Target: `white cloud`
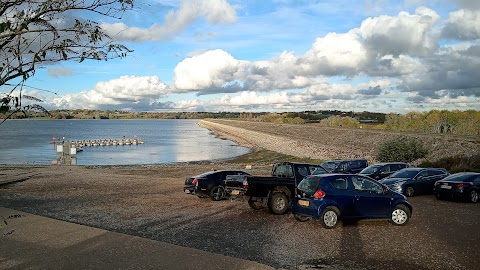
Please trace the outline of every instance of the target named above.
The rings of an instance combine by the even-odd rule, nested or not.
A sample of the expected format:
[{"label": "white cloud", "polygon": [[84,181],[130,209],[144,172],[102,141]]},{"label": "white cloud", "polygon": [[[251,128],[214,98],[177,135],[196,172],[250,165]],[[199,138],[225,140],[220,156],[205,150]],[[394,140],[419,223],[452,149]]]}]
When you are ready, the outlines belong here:
[{"label": "white cloud", "polygon": [[480,1],[476,0],[454,0],[460,8],[475,10],[480,10]]},{"label": "white cloud", "polygon": [[356,31],[351,31],[344,34],[330,33],[322,38],[317,38],[311,49],[299,59],[299,66],[301,74],[316,75],[320,74],[333,75],[352,75],[356,74],[361,70],[367,59],[366,51],[363,45],[358,38]]},{"label": "white cloud", "polygon": [[190,24],[199,17],[204,17],[211,24],[226,24],[235,22],[237,18],[235,11],[226,0],[181,0],[180,9],[175,12],[173,10],[168,13],[163,25],[154,24],[147,29],[135,27],[130,27],[123,23],[118,23],[110,24],[104,23],[100,25],[107,33],[115,39],[121,41],[128,41],[137,42],[163,40],[170,38],[173,35],[181,32]]},{"label": "white cloud", "polygon": [[425,7],[416,8],[416,14],[410,14],[406,12],[401,12],[395,17],[385,15],[373,18],[369,18],[363,21],[359,30],[364,41],[365,45],[372,54],[377,54],[381,56],[388,55],[398,56],[404,54],[414,55],[429,54],[433,52],[437,47],[435,38],[430,35],[431,30],[440,17],[436,12]]},{"label": "white cloud", "polygon": [[165,95],[168,91],[167,85],[161,81],[157,76],[146,76],[142,77],[132,76],[122,76],[122,77],[105,82],[100,82],[96,84],[94,88],[88,91],[83,91],[77,94],[70,94],[59,97],[54,97],[51,106],[60,108],[64,107],[71,108],[98,108],[99,106],[112,105],[121,105],[123,104],[143,102],[146,100],[152,100],[157,99]]},{"label": "white cloud", "polygon": [[175,88],[181,91],[196,90],[200,90],[212,87],[222,87],[224,83],[233,79],[233,75],[237,70],[240,62],[227,53],[221,50],[213,50],[202,54],[187,58],[178,64],[175,68],[175,76],[173,80]]},{"label": "white cloud", "polygon": [[475,11],[467,10],[462,9],[449,14],[449,17],[442,31],[442,37],[447,39],[466,40],[473,40],[480,39],[480,10]]}]

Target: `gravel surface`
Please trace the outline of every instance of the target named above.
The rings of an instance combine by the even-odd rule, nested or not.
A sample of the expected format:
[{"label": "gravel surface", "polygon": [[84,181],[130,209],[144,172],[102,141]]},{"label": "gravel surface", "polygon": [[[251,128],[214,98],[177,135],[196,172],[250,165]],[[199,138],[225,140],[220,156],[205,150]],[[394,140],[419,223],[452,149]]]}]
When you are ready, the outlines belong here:
[{"label": "gravel surface", "polygon": [[[290,213],[280,216],[271,215],[267,210],[254,211],[242,200],[235,201],[227,200],[216,202],[183,193],[183,183],[186,178],[213,169],[243,169],[255,175],[269,175],[270,164],[256,164],[249,170],[244,169],[246,164],[219,162],[212,163],[135,166],[78,166],[0,165],[0,182],[10,179],[25,180],[17,183],[0,186],[0,206],[67,221],[143,237],[230,256],[256,261],[282,269],[478,269],[480,242],[480,205],[453,201],[438,201],[431,195],[420,196],[409,199],[414,208],[411,222],[403,227],[394,226],[383,220],[360,221],[355,224],[344,224],[332,230],[323,229],[316,221],[297,222]],[[289,128],[283,128],[282,136],[253,130],[258,133],[249,133],[244,130],[232,129],[229,139],[236,136],[239,142],[254,147],[260,147],[259,142],[267,134],[271,134],[264,143],[272,143],[285,151],[298,147],[286,146],[281,142],[287,137],[293,142],[297,139],[311,136],[302,134],[291,136]],[[312,135],[312,143],[319,139]]]}]

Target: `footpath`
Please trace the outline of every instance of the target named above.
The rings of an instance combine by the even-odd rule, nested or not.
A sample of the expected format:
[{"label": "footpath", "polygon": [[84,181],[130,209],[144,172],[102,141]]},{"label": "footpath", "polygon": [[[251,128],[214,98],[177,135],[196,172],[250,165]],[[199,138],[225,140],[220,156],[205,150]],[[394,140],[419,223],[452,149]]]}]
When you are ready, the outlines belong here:
[{"label": "footpath", "polygon": [[0,269],[165,269],[169,270],[184,269],[233,269],[256,270],[272,269],[274,268],[251,261],[230,257],[143,238],[108,231],[44,217],[0,207]]}]

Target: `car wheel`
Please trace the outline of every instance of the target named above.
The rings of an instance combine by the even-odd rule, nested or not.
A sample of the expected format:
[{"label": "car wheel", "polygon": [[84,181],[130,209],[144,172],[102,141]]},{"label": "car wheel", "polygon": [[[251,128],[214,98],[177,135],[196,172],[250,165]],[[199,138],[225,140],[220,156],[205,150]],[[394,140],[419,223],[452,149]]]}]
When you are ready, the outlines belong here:
[{"label": "car wheel", "polygon": [[405,195],[408,197],[411,197],[415,195],[415,191],[413,187],[412,186],[408,186],[405,191]]},{"label": "car wheel", "polygon": [[469,194],[469,201],[473,203],[477,203],[479,198],[479,195],[477,191],[476,190],[472,190]]},{"label": "car wheel", "polygon": [[443,199],[441,195],[438,193],[435,194],[435,195],[438,200],[439,200]]},{"label": "car wheel", "polygon": [[248,201],[249,206],[253,209],[256,210],[260,210],[264,208],[263,203],[260,199],[260,201],[256,200],[255,200],[250,197]]},{"label": "car wheel", "polygon": [[288,210],[289,201],[287,196],[283,193],[279,192],[274,192],[271,196],[268,204],[270,212],[277,215],[281,215],[287,212]]},{"label": "car wheel", "polygon": [[225,198],[225,191],[224,187],[220,186],[215,186],[211,189],[210,193],[210,197],[213,201],[217,201],[221,200]]},{"label": "car wheel", "polygon": [[391,214],[390,221],[392,224],[400,226],[407,224],[411,216],[411,213],[409,209],[404,205],[397,205],[394,209]]},{"label": "car wheel", "polygon": [[337,207],[330,206],[325,208],[325,209],[320,216],[320,220],[319,221],[320,223],[324,228],[331,229],[335,228],[338,224],[340,213],[340,212]]},{"label": "car wheel", "polygon": [[308,217],[306,217],[298,215],[295,214],[294,216],[297,221],[304,222],[308,221],[310,218]]}]

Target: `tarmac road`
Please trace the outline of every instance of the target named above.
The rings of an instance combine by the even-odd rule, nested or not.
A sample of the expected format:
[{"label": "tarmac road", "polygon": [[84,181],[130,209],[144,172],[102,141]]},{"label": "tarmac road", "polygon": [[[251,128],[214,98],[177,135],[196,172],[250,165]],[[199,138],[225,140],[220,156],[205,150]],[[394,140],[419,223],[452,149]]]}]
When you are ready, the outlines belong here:
[{"label": "tarmac road", "polygon": [[[178,245],[257,262],[282,269],[309,269],[313,268],[340,269],[479,269],[480,263],[480,205],[454,201],[439,201],[432,195],[417,196],[409,199],[413,206],[413,216],[408,225],[399,227],[382,220],[361,221],[355,224],[344,224],[332,230],[323,229],[316,221],[297,222],[291,214],[280,216],[271,215],[266,209],[256,211],[250,208],[246,202],[225,200],[217,202],[182,193],[183,176],[179,178],[157,177],[164,169],[156,168],[139,171],[116,170],[116,181],[111,181],[112,169],[97,169],[96,178],[82,177],[91,172],[74,173],[68,182],[48,175],[43,171],[26,181],[2,187],[0,191],[0,206],[39,215]],[[192,169],[184,170],[185,175],[194,175]],[[124,180],[134,175],[136,179]],[[200,166],[194,170],[206,170]],[[86,170],[80,167],[71,170]]]}]

